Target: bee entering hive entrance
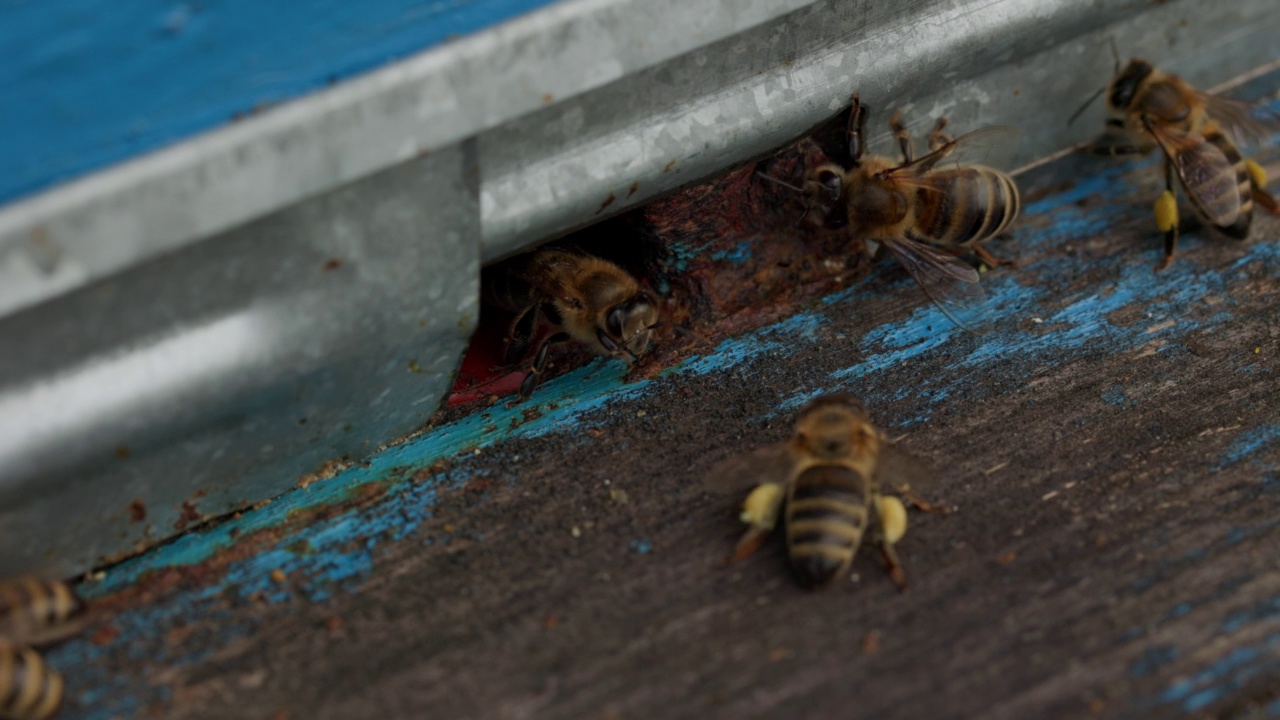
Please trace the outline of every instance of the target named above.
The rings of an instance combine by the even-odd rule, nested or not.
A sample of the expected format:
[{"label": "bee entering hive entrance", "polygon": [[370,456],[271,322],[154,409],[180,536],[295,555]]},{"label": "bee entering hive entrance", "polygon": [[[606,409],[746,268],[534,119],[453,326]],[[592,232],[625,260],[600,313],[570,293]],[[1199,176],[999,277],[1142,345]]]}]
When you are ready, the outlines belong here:
[{"label": "bee entering hive entrance", "polygon": [[531,395],[535,387],[598,356],[610,356],[633,365],[629,377],[646,378],[719,340],[784,317],[805,304],[852,284],[866,274],[869,264],[864,245],[806,222],[804,196],[775,177],[798,177],[839,155],[841,143],[846,144],[847,112],[826,123],[813,134],[766,157],[483,269],[482,316],[448,402],[450,407]]}]

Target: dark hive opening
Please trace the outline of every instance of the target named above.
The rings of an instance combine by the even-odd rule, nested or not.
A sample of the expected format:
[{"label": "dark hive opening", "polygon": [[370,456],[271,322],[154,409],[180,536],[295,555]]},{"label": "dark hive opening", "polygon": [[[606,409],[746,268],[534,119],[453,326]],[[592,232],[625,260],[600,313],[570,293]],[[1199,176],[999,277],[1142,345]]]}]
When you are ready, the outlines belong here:
[{"label": "dark hive opening", "polygon": [[[865,275],[869,265],[864,246],[837,232],[824,231],[802,221],[806,209],[799,193],[786,185],[801,185],[808,168],[844,158],[846,115],[840,115],[806,137],[769,156],[672,193],[650,203],[553,240],[537,248],[555,248],[609,260],[634,277],[659,304],[661,319],[649,348],[632,371],[631,377],[651,377],[662,369],[709,348],[703,340],[715,342],[787,316],[808,303],[847,286]],[[532,347],[520,362],[504,362],[504,341],[517,315],[485,304],[477,330],[448,403],[450,407],[502,398],[513,400],[537,347]],[[553,345],[541,383],[589,362],[596,355],[577,342]],[[511,258],[484,268],[484,282],[491,282],[514,263]]]}]

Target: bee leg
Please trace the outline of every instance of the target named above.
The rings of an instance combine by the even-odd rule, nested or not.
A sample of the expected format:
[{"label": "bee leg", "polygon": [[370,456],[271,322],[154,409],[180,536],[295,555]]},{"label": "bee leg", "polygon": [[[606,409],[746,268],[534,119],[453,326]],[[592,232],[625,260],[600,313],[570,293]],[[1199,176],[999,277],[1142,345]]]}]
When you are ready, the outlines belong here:
[{"label": "bee leg", "polygon": [[914,492],[914,490],[908,487],[904,487],[899,489],[902,496],[921,511],[934,514],[949,514],[952,510],[945,506],[930,503]]},{"label": "bee leg", "polygon": [[1173,258],[1178,238],[1178,213],[1177,202],[1173,182],[1173,164],[1165,159],[1166,189],[1156,201],[1154,207],[1157,227],[1165,234],[1165,252],[1163,260],[1156,267],[1157,271],[1167,268]]},{"label": "bee leg", "polygon": [[994,268],[1002,266],[1017,266],[1017,261],[999,258],[991,253],[983,246],[976,243],[970,246],[972,251],[979,259],[982,262],[990,268]]},{"label": "bee leg", "polygon": [[864,137],[866,116],[869,109],[861,104],[859,96],[856,92],[852,97],[850,116],[847,131],[849,138],[849,156],[850,164],[856,166],[860,160],[865,149]]},{"label": "bee leg", "polygon": [[1251,159],[1246,159],[1246,165],[1251,181],[1253,199],[1260,206],[1274,214],[1280,214],[1280,203],[1266,190],[1268,182],[1265,170],[1257,163]]},{"label": "bee leg", "polygon": [[528,399],[539,382],[541,374],[545,367],[549,351],[551,345],[569,340],[570,336],[565,333],[555,333],[547,338],[540,347],[528,374],[521,383],[519,390],[519,400],[523,401]]},{"label": "bee leg", "polygon": [[756,487],[743,502],[740,519],[750,527],[739,541],[730,557],[726,559],[725,564],[732,564],[752,555],[760,546],[772,531],[775,525],[785,497],[785,488],[777,483],[765,483]]},{"label": "bee leg", "polygon": [[953,138],[947,134],[943,132],[948,122],[947,117],[939,117],[929,137],[929,146],[930,152],[935,152],[945,146],[954,142]]},{"label": "bee leg", "polygon": [[902,119],[900,111],[895,111],[890,120],[890,126],[895,137],[899,145],[903,158],[903,164],[913,163],[914,155],[913,141]]},{"label": "bee leg", "polygon": [[504,340],[504,362],[508,365],[512,365],[523,359],[526,355],[538,324],[539,306],[535,304],[525,308],[513,321]]},{"label": "bee leg", "polygon": [[893,543],[881,540],[879,546],[886,566],[886,570],[890,578],[898,588],[899,592],[904,593],[908,590],[908,585],[904,570],[895,549]]},{"label": "bee leg", "polygon": [[905,507],[900,499],[894,496],[877,494],[874,498],[874,504],[876,511],[876,524],[873,539],[883,555],[887,572],[901,593],[907,591],[907,581],[900,561],[893,546],[905,535],[908,520]]}]

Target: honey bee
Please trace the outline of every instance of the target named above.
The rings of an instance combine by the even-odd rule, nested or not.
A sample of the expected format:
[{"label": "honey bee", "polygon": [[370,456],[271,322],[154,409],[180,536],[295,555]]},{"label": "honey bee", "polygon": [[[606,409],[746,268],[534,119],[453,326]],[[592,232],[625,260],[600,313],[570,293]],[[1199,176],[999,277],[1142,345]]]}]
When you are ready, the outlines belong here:
[{"label": "honey bee", "polygon": [[86,606],[65,583],[25,576],[0,582],[0,720],[45,720],[56,712],[62,700],[63,680],[59,673],[48,666],[33,648],[50,644],[66,638],[83,628]]},{"label": "honey bee", "polygon": [[45,663],[38,653],[29,648],[12,645],[0,638],[0,720],[46,720],[54,715],[60,707],[63,693],[63,680],[60,674]]},{"label": "honey bee", "polygon": [[25,576],[0,582],[0,636],[17,645],[32,646],[43,646],[72,635],[83,627],[82,619],[86,606],[65,583]]},{"label": "honey bee", "polygon": [[[1157,226],[1165,235],[1165,254],[1157,269],[1163,269],[1172,261],[1177,244],[1179,219],[1174,178],[1175,174],[1196,211],[1209,225],[1231,238],[1244,239],[1248,235],[1254,202],[1274,213],[1280,213],[1280,204],[1266,191],[1266,174],[1255,161],[1244,158],[1226,132],[1230,131],[1254,139],[1266,136],[1268,125],[1252,118],[1250,104],[1199,92],[1179,76],[1158,70],[1148,61],[1136,57],[1121,68],[1117,54],[1115,75],[1106,89],[1107,120],[1105,132],[1089,147],[1094,153],[1116,155],[1147,154],[1158,146],[1164,155],[1165,190],[1153,206]],[[1077,117],[1097,95],[1091,97],[1071,119]]]},{"label": "honey bee", "polygon": [[910,485],[933,477],[926,467],[890,443],[871,422],[860,403],[848,395],[832,394],[812,400],[799,414],[790,440],[730,459],[715,468],[708,477],[708,485],[717,490],[740,484],[743,480],[760,481],[743,502],[740,520],[749,526],[727,561],[733,563],[753,554],[773,530],[785,507],[787,547],[791,566],[799,582],[809,588],[819,588],[848,571],[867,530],[882,554],[890,579],[904,592],[908,582],[894,546],[906,533],[907,513],[900,496],[925,511],[943,513],[949,510],[927,503]]},{"label": "honey bee", "polygon": [[483,300],[496,308],[516,314],[506,337],[505,361],[510,365],[523,360],[544,322],[556,329],[544,337],[533,357],[529,373],[520,385],[519,397],[526,400],[534,390],[545,367],[550,345],[575,339],[597,354],[635,363],[649,345],[653,329],[659,325],[659,310],[653,298],[634,277],[617,265],[601,258],[560,249],[540,249],[486,270],[482,279]]},{"label": "honey bee", "polygon": [[902,154],[901,163],[886,157],[864,155],[866,119],[869,111],[854,94],[849,124],[849,169],[833,163],[821,165],[808,173],[802,187],[807,208],[805,217],[817,226],[841,231],[862,242],[876,241],[885,246],[950,320],[965,328],[957,314],[973,309],[984,299],[977,270],[956,256],[969,250],[991,267],[1009,263],[989,254],[980,244],[1006,231],[1020,213],[1020,195],[1011,176],[988,166],[966,162],[965,157],[984,158],[999,146],[1012,147],[1018,133],[1008,127],[989,127],[954,139],[944,133],[947,118],[939,118],[929,138],[929,153],[916,159],[911,138],[898,112],[889,121]]}]

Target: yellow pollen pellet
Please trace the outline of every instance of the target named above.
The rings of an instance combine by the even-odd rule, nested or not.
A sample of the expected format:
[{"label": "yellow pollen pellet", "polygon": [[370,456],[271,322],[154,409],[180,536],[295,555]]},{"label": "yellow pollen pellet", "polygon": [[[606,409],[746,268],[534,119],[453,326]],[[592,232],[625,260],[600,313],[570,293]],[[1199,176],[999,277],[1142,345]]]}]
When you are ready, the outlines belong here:
[{"label": "yellow pollen pellet", "polygon": [[1154,209],[1157,225],[1160,231],[1167,232],[1177,227],[1178,223],[1178,212],[1176,200],[1171,191],[1165,190],[1154,204]]},{"label": "yellow pollen pellet", "polygon": [[879,517],[885,541],[890,544],[895,543],[902,538],[905,533],[907,525],[907,514],[904,506],[900,499],[894,496],[878,496],[877,503]]},{"label": "yellow pollen pellet", "polygon": [[761,528],[771,529],[776,521],[778,505],[782,500],[783,486],[773,483],[766,483],[755,488],[748,496],[744,502],[740,518],[742,522]]}]

